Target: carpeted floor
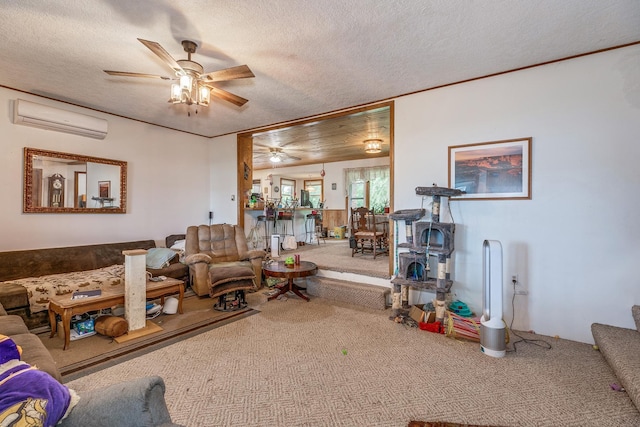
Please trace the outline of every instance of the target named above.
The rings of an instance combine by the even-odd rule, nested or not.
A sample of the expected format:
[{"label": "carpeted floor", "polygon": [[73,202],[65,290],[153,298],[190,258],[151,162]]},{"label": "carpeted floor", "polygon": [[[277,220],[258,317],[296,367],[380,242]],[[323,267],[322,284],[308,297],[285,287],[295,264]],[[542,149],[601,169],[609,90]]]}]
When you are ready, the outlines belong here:
[{"label": "carpeted floor", "polygon": [[[49,339],[49,332],[43,332],[39,336],[54,357],[64,379],[68,381],[113,365],[184,338],[238,319],[247,313],[223,313],[211,310],[212,302],[209,298],[200,298],[194,296],[185,299],[185,314],[177,316],[162,315],[152,321],[162,327],[164,331],[133,341],[119,344],[110,338],[98,335],[71,342],[70,350],[62,351],[63,339],[61,335]],[[303,259],[315,262],[321,269],[367,275],[375,277],[388,278],[388,256],[380,256],[375,259],[369,254],[357,254],[352,258],[347,239],[328,238],[317,244],[307,244],[290,251],[281,251],[281,258],[300,253]]]},{"label": "carpeted floor", "polygon": [[389,321],[389,312],[349,306],[315,297],[308,303],[295,297],[267,302],[264,293],[248,295],[250,304],[258,313],[67,383],[76,390],[97,389],[130,378],[152,375],[162,375],[167,385],[166,398],[173,421],[190,426],[391,426],[406,427],[411,420],[497,426],[640,426],[640,415],[626,393],[614,391],[609,386],[617,380],[599,352],[587,344],[526,334],[528,338],[543,339],[551,344],[551,350],[528,344],[521,344],[504,358],[496,359],[483,354],[477,343],[459,341]]},{"label": "carpeted floor", "polygon": [[281,258],[295,254],[301,254],[301,259],[314,262],[320,269],[358,274],[381,278],[390,278],[389,269],[389,256],[385,255],[378,255],[374,261],[373,255],[368,253],[362,254],[355,254],[352,258],[348,239],[343,239],[327,238],[324,242],[321,238],[320,244],[313,243],[300,246],[295,250],[287,251],[281,251]]},{"label": "carpeted floor", "polygon": [[441,422],[433,422],[415,421],[411,421],[407,427],[492,427],[490,426],[485,426],[466,424],[455,423]]},{"label": "carpeted floor", "polygon": [[98,334],[73,341],[67,350],[63,350],[64,339],[62,333],[50,338],[49,331],[37,334],[53,357],[65,382],[133,358],[178,341],[256,313],[256,311],[248,307],[234,312],[222,312],[211,309],[214,301],[209,298],[200,298],[192,293],[183,300],[183,314],[176,314],[172,315],[162,314],[150,321],[162,328],[162,331],[144,336],[130,341],[119,343],[112,338],[104,336]]}]

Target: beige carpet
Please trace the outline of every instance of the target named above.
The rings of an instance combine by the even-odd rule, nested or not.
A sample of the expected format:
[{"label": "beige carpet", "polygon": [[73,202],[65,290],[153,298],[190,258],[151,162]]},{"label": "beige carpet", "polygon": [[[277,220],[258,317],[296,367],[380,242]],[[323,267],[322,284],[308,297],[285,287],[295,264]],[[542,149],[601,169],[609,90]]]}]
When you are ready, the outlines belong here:
[{"label": "beige carpet", "polygon": [[225,324],[234,321],[247,315],[255,314],[255,310],[248,308],[232,312],[223,312],[212,310],[214,300],[206,297],[200,298],[191,292],[191,296],[185,297],[183,304],[183,314],[176,314],[172,315],[162,314],[150,321],[163,329],[158,332],[120,343],[109,337],[96,334],[73,341],[67,350],[63,350],[64,339],[62,333],[50,338],[49,331],[38,334],[38,336],[50,352],[56,363],[64,381],[73,379],[118,363],[202,332]]},{"label": "beige carpet", "polygon": [[281,258],[295,254],[300,254],[302,260],[311,261],[315,263],[321,269],[334,271],[368,275],[369,276],[381,278],[390,278],[389,271],[389,257],[386,255],[378,255],[374,261],[373,255],[368,253],[362,254],[355,254],[352,258],[349,246],[348,239],[343,239],[327,238],[325,242],[321,239],[319,245],[315,243],[299,246],[296,250],[286,251],[281,251]]},{"label": "beige carpet", "polygon": [[263,293],[249,295],[250,303],[259,313],[68,383],[77,390],[96,389],[130,378],[159,374],[167,383],[166,399],[174,421],[189,426],[405,426],[413,419],[467,424],[508,426],[640,426],[640,415],[625,393],[612,391],[609,385],[617,381],[601,354],[588,345],[565,340],[526,335],[530,338],[543,338],[553,346],[551,350],[525,344],[518,345],[518,350],[499,360],[482,354],[477,343],[462,342],[392,322],[387,311],[351,307],[314,297],[307,303],[295,297],[267,302]]},{"label": "beige carpet", "polygon": [[466,424],[442,422],[431,422],[415,421],[411,421],[407,427],[492,427],[490,426],[485,426]]}]

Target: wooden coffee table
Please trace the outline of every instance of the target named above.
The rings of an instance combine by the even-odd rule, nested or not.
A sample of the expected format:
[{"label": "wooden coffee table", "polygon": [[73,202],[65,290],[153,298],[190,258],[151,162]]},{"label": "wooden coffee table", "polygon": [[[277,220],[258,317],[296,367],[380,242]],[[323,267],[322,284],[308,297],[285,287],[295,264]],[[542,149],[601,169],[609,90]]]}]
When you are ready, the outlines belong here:
[{"label": "wooden coffee table", "polygon": [[[64,334],[64,351],[70,346],[70,333],[71,319],[73,315],[99,310],[125,303],[124,285],[110,287],[106,286],[101,291],[101,295],[77,299],[72,299],[72,294],[58,295],[50,297],[49,302],[49,317],[51,330],[50,337],[55,336],[57,329],[56,314],[60,315],[62,322]],[[146,298],[149,299],[161,298],[161,302],[164,303],[164,297],[178,293],[179,294],[178,305],[178,311],[181,315],[183,312],[182,304],[184,295],[184,282],[173,278],[168,278],[163,281],[153,282],[147,280],[146,289]]]},{"label": "wooden coffee table", "polygon": [[286,266],[282,260],[277,262],[272,262],[263,266],[263,270],[266,277],[275,277],[288,279],[288,283],[281,288],[278,294],[268,297],[268,301],[274,299],[290,291],[308,302],[309,298],[300,292],[301,288],[294,283],[294,279],[311,276],[317,274],[317,265],[312,262],[306,261],[301,261],[300,264],[289,267]]}]

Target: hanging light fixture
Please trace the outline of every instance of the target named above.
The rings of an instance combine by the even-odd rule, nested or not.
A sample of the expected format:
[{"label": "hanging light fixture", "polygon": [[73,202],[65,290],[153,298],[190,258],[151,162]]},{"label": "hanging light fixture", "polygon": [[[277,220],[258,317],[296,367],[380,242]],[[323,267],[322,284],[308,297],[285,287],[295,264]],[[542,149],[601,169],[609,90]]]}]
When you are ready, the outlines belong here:
[{"label": "hanging light fixture", "polygon": [[281,161],[281,157],[280,157],[279,153],[275,152],[273,152],[269,160],[274,163],[277,163]]},{"label": "hanging light fixture", "polygon": [[199,83],[198,79],[191,75],[187,74],[187,75],[180,76],[179,84],[172,84],[171,87],[170,102],[175,104],[182,103],[189,105],[195,104],[197,105],[208,106],[210,101],[210,88]]},{"label": "hanging light fixture", "polygon": [[196,105],[208,106],[210,101],[210,88],[202,83],[199,79],[203,72],[203,67],[198,63],[191,60],[191,54],[195,52],[196,43],[184,40],[183,46],[188,55],[188,59],[178,61],[182,69],[178,84],[171,84],[170,102],[175,104],[182,103],[189,105],[195,104]]},{"label": "hanging light fixture", "polygon": [[382,139],[377,138],[373,138],[371,139],[367,139],[363,141],[365,145],[365,152],[368,154],[373,154],[380,153],[382,150]]},{"label": "hanging light fixture", "polygon": [[200,86],[199,89],[199,94],[198,101],[199,99],[198,105],[208,106],[210,101],[210,90],[208,87],[204,86]]}]

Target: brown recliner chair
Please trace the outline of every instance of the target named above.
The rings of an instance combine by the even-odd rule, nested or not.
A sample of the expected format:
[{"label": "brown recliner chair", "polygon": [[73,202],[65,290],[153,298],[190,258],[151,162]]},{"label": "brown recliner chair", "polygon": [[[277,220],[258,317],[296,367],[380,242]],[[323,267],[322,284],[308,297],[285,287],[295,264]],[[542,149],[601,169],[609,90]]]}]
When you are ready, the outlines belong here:
[{"label": "brown recliner chair", "polygon": [[239,226],[226,224],[191,226],[187,228],[185,247],[185,261],[189,268],[192,288],[197,295],[201,296],[208,295],[213,298],[221,298],[215,308],[226,309],[226,294],[236,291],[236,300],[239,295],[242,304],[244,300],[244,290],[256,290],[261,287],[262,270],[262,263],[266,255],[265,250],[249,250],[243,229]]}]

